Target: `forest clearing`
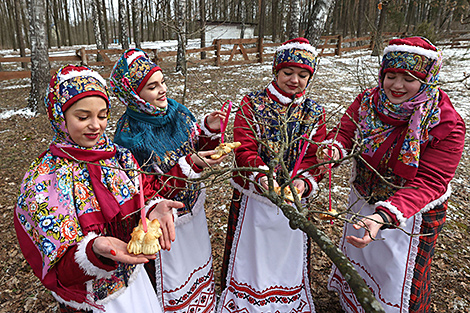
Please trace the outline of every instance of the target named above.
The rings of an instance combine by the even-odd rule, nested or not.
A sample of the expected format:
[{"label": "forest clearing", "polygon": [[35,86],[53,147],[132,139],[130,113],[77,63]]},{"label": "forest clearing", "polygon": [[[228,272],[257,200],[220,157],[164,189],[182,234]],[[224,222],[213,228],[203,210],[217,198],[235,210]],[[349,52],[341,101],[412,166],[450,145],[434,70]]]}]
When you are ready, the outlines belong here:
[{"label": "forest clearing", "polygon": [[[52,133],[46,116],[28,114],[27,103],[30,83],[28,79],[0,82],[0,94],[2,101],[0,116],[0,172],[3,178],[0,183],[3,191],[0,201],[0,231],[3,239],[0,257],[1,279],[0,312],[53,312],[58,309],[55,300],[34,275],[19,249],[13,226],[13,211],[22,178],[32,160],[48,147]],[[468,154],[470,138],[467,131],[465,151],[453,182],[453,194],[450,200],[447,222],[438,240],[432,271],[432,312],[470,312],[470,306],[470,256],[470,241],[468,237],[470,214],[466,208],[470,205],[469,196],[470,186],[468,168],[470,164]],[[200,66],[188,69],[185,97],[185,104],[199,118],[212,110],[220,108],[226,99],[238,104],[246,92],[262,88],[271,81],[271,61],[267,60],[261,64],[233,66],[222,68],[211,66]],[[308,95],[326,107],[329,118],[328,129],[332,128],[338,116],[362,89],[375,84],[378,65],[377,59],[363,51],[343,55],[321,58],[315,80],[309,88]],[[459,80],[470,71],[470,53],[468,49],[447,49],[443,48],[445,61],[441,73],[442,89],[448,93],[454,105],[468,125],[470,121],[470,93],[468,84]],[[228,180],[216,185],[207,182],[208,190],[206,209],[213,250],[216,284],[216,291],[220,293],[219,280],[228,211],[232,189]],[[342,312],[336,295],[326,290],[326,283],[330,270],[331,262],[316,245],[312,244],[310,283],[317,312]],[[333,204],[339,211],[347,205],[349,166],[343,165],[333,173]],[[181,101],[184,93],[184,79],[181,73],[165,69],[165,74],[169,87],[169,97]],[[341,222],[330,223],[314,220],[315,225],[325,232],[334,242],[338,242],[341,235]],[[112,112],[107,131],[108,135],[114,133],[116,122],[126,108],[116,99],[112,97]],[[328,201],[326,180],[322,180],[320,196],[312,203],[316,207],[324,207]],[[223,166],[232,166],[229,161]],[[228,137],[231,130],[229,122]]]}]

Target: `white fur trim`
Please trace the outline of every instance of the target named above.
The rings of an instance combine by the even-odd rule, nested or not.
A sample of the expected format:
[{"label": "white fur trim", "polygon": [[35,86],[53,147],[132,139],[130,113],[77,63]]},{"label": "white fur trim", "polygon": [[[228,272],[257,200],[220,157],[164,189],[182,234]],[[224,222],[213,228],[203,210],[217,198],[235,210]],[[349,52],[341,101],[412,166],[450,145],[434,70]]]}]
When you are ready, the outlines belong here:
[{"label": "white fur trim", "polygon": [[[402,212],[400,212],[396,206],[392,205],[390,201],[380,201],[375,204],[375,208],[379,206],[382,206],[390,210],[390,212],[394,214],[399,222],[400,222],[400,227],[405,227],[407,219],[403,216]],[[447,189],[445,193],[440,197],[424,206],[418,213],[423,214],[429,211],[439,205],[440,205],[446,201],[450,196],[452,192],[450,184],[449,184]]]},{"label": "white fur trim", "polygon": [[96,276],[97,279],[104,278],[108,278],[112,276],[113,271],[107,271],[96,266],[90,262],[86,253],[86,249],[89,242],[99,236],[95,233],[90,231],[77,245],[77,249],[74,256],[75,261],[84,272],[86,274],[90,276]]},{"label": "white fur trim", "polygon": [[205,125],[205,121],[207,117],[210,114],[208,114],[203,117],[201,122],[200,125],[201,131],[206,135],[212,138],[213,139],[220,138],[221,136],[221,134],[219,133],[215,133],[210,131]]},{"label": "white fur trim", "polygon": [[343,158],[347,156],[348,154],[341,142],[336,141],[336,140],[331,139],[321,142],[325,145],[332,144],[338,147],[339,148]]},{"label": "white fur trim", "polygon": [[442,196],[435,200],[429,203],[419,211],[423,214],[429,211],[435,207],[442,204],[446,201],[447,201],[450,196],[452,192],[452,188],[450,184],[449,182],[449,184],[446,191]]},{"label": "white fur trim", "polygon": [[284,50],[292,49],[305,50],[311,52],[315,57],[318,55],[318,51],[312,46],[310,44],[297,42],[293,42],[283,45],[280,46],[276,49],[276,53],[281,51]]},{"label": "white fur trim", "polygon": [[400,224],[399,226],[403,228],[404,226],[405,228],[407,219],[404,217],[402,212],[398,210],[398,209],[396,206],[392,205],[390,201],[380,201],[376,203],[375,202],[374,208],[377,208],[378,206],[382,206],[388,209],[391,213],[395,215],[397,219]]},{"label": "white fur trim", "polygon": [[385,48],[383,53],[384,55],[388,53],[389,52],[402,51],[422,55],[431,59],[436,60],[438,59],[438,55],[437,51],[436,51],[425,49],[421,47],[405,45],[390,45]]},{"label": "white fur trim", "polygon": [[79,71],[71,70],[73,71],[70,71],[66,74],[59,74],[58,78],[60,82],[61,82],[78,77],[92,77],[99,81],[102,85],[106,87],[106,80],[98,73],[94,71],[89,70],[85,70]]},{"label": "white fur trim", "polygon": [[[250,174],[250,178],[253,182],[255,180],[256,176],[257,176],[261,173],[257,172],[252,172],[251,176]],[[270,168],[266,165],[263,165],[258,167],[259,169],[268,171],[269,169]]]},{"label": "white fur trim", "polygon": [[65,300],[55,293],[56,292],[51,291],[51,293],[56,300],[57,301],[70,307],[80,310],[91,311],[95,312],[97,309],[97,308],[92,306],[89,304],[84,302],[82,303],[77,302],[72,300],[68,301]]},{"label": "white fur trim", "polygon": [[275,88],[272,83],[270,83],[267,88],[273,95],[277,97],[282,104],[286,105],[291,103],[292,101],[293,100],[289,98],[284,96],[278,92]]},{"label": "white fur trim", "polygon": [[135,60],[140,57],[145,57],[145,54],[143,52],[139,51],[134,51],[130,57],[126,59],[128,66],[130,66],[134,60]]},{"label": "white fur trim", "polygon": [[180,158],[178,163],[179,163],[180,166],[184,175],[188,178],[193,179],[198,178],[202,175],[200,173],[196,173],[191,167],[186,160],[186,156]]},{"label": "white fur trim", "polygon": [[[151,199],[145,207],[145,211],[147,215],[148,214],[151,208],[152,208],[157,205],[164,200],[168,200],[164,198],[153,198],[155,199]],[[175,221],[178,217],[177,213],[177,209],[176,208],[172,208],[172,214],[174,218]]]},{"label": "white fur trim", "polygon": [[317,193],[319,189],[318,185],[314,178],[310,173],[306,172],[300,175],[300,176],[306,179],[310,182],[312,186],[312,191],[311,189],[308,195],[307,194],[305,198],[308,198]]}]

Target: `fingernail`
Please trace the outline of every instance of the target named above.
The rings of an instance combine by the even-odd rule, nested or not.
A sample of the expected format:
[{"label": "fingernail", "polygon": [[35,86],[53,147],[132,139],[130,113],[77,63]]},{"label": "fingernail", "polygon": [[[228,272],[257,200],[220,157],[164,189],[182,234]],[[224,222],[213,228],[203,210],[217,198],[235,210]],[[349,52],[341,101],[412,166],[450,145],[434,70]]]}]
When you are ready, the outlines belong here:
[{"label": "fingernail", "polygon": [[110,250],[111,255],[116,256],[116,252],[114,250]]}]

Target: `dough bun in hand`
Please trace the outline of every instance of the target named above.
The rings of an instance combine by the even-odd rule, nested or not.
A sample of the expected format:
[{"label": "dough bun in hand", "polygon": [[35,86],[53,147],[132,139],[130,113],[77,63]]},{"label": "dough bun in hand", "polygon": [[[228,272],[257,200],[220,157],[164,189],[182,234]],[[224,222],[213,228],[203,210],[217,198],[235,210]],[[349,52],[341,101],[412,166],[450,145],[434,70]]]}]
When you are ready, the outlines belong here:
[{"label": "dough bun in hand", "polygon": [[149,255],[157,253],[161,248],[158,239],[162,234],[159,221],[156,219],[150,221],[146,218],[147,224],[147,232],[144,232],[142,224],[142,220],[139,220],[138,226],[134,228],[131,235],[131,239],[127,246],[127,251],[131,254],[139,254],[141,253]]},{"label": "dough bun in hand", "polygon": [[210,156],[213,160],[218,159],[224,155],[228,154],[229,153],[234,149],[239,147],[242,144],[239,142],[235,142],[231,143],[222,143],[213,150],[216,150],[216,153]]},{"label": "dough bun in hand", "polygon": [[335,209],[328,210],[329,214],[324,213],[320,213],[319,216],[320,219],[323,220],[332,220],[336,219],[335,215],[339,214],[338,213]]},{"label": "dough bun in hand", "polygon": [[[284,197],[291,202],[294,202],[294,197],[293,193],[288,185],[284,189]],[[281,195],[281,187],[274,187],[274,191],[279,195]],[[300,196],[300,192],[298,188],[297,187],[293,187],[295,188],[298,195]]]}]

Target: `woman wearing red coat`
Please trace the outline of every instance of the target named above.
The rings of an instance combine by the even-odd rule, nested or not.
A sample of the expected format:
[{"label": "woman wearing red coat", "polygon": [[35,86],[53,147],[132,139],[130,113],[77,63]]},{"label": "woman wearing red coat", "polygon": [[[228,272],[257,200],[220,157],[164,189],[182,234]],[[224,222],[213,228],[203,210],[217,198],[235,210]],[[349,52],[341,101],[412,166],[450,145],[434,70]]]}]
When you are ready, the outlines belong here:
[{"label": "woman wearing red coat", "polygon": [[[428,312],[430,305],[430,267],[436,241],[445,220],[448,199],[451,193],[450,184],[460,160],[464,144],[465,124],[452,105],[448,97],[437,85],[443,52],[423,37],[417,37],[391,40],[385,50],[379,74],[379,85],[360,94],[342,117],[339,125],[328,134],[329,143],[333,145],[334,159],[342,157],[353,148],[354,142],[361,141],[364,149],[360,155],[354,159],[351,181],[350,204],[350,218],[355,219],[355,224],[345,224],[343,237],[339,246],[361,275],[387,312]],[[339,293],[342,306],[346,312],[364,312],[347,283],[335,266],[329,279],[328,288]]]},{"label": "woman wearing red coat", "polygon": [[[286,42],[278,48],[274,57],[273,68],[274,79],[265,89],[251,93],[245,96],[236,115],[234,125],[234,140],[243,144],[235,150],[236,166],[255,169],[251,171],[240,171],[234,175],[232,183],[235,189],[231,204],[222,274],[222,293],[217,312],[315,312],[311,295],[308,275],[307,256],[308,247],[306,234],[299,230],[292,230],[287,219],[277,206],[260,194],[267,189],[267,177],[263,172],[284,144],[288,147],[282,157],[290,176],[301,153],[299,144],[301,136],[306,135],[313,141],[320,142],[325,139],[324,108],[312,100],[304,97],[306,89],[314,74],[317,62],[317,51],[302,37]],[[301,159],[300,168],[293,182],[302,197],[308,197],[317,191],[318,171],[309,168],[317,162],[315,155],[318,146],[308,143],[306,156]],[[285,182],[281,168],[277,167],[274,170],[275,188]]]}]

